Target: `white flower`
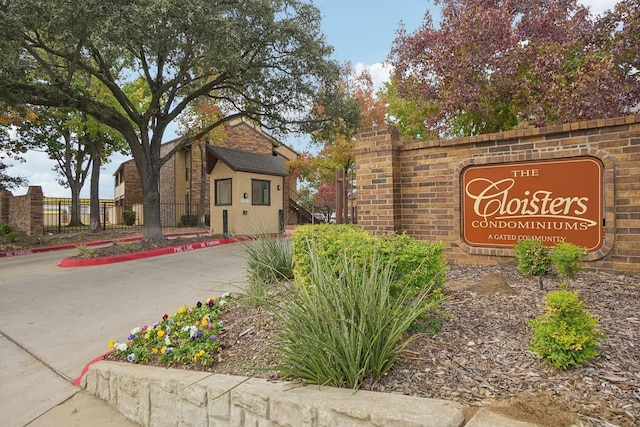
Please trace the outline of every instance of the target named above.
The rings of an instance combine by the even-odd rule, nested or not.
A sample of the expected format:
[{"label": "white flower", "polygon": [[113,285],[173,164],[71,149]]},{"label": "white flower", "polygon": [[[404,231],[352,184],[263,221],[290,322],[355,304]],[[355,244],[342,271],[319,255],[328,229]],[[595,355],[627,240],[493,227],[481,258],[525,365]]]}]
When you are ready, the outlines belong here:
[{"label": "white flower", "polygon": [[189,335],[190,333],[190,338],[194,338],[196,335],[197,331],[197,327],[195,325],[191,325]]},{"label": "white flower", "polygon": [[128,347],[126,343],[116,343],[114,346],[114,348],[118,351],[126,351]]},{"label": "white flower", "polygon": [[166,346],[170,346],[171,344],[171,342],[168,335],[165,335],[164,341]]},{"label": "white flower", "polygon": [[218,305],[221,307],[222,307],[228,302],[225,300],[221,300]]},{"label": "white flower", "polygon": [[221,299],[223,299],[227,298],[231,296],[231,293],[229,292],[224,292],[226,293],[222,294]]},{"label": "white flower", "polygon": [[141,328],[139,327],[137,327],[131,330],[131,334],[134,335],[139,334],[137,333],[141,332]]}]

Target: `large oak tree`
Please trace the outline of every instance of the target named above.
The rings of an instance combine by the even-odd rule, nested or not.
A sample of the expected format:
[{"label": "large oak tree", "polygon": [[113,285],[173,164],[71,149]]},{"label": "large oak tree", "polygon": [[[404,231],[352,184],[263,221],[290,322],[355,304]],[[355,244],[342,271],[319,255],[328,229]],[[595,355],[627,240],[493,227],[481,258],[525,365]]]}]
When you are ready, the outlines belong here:
[{"label": "large oak tree", "polygon": [[[417,102],[417,107],[431,112],[423,118],[426,130],[441,135],[469,135],[507,130],[523,126],[539,126],[627,114],[639,101],[637,74],[623,60],[623,52],[638,56],[638,45],[633,49],[623,46],[618,37],[619,27],[615,25],[628,16],[621,13],[616,17],[609,17],[609,25],[604,32],[586,9],[573,0],[435,0],[441,7],[441,19],[437,27],[428,11],[421,27],[413,35],[400,30],[390,55],[400,96]],[[629,40],[633,40],[638,30],[637,24],[625,27]],[[638,0],[629,0],[624,3],[631,7]]]},{"label": "large oak tree", "polygon": [[[185,0],[180,2],[165,0],[115,0],[107,2],[95,0],[0,0],[0,99],[12,105],[25,104],[73,108],[92,116],[122,133],[129,145],[140,176],[144,197],[144,241],[152,241],[162,239],[160,218],[159,179],[160,168],[177,150],[233,118],[245,116],[259,122],[266,128],[276,132],[325,130],[334,124],[344,125],[354,118],[354,108],[340,94],[340,66],[328,58],[333,49],[326,44],[320,29],[320,13],[314,6],[301,0]],[[226,114],[200,131],[185,138],[164,156],[160,156],[160,146],[168,126],[193,102],[203,97],[212,97]],[[99,80],[117,101],[117,106],[85,89],[83,82],[91,78]],[[138,102],[139,96],[130,97],[123,88],[140,77],[149,96],[146,102]],[[334,120],[341,115],[346,120]]]}]

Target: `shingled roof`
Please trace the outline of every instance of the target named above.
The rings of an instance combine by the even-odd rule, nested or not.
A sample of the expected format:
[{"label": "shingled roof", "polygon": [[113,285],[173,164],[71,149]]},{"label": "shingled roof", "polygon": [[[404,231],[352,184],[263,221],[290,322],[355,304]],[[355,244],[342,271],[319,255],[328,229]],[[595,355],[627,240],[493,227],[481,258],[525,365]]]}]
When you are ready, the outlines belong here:
[{"label": "shingled roof", "polygon": [[206,147],[212,158],[210,163],[208,160],[208,170],[210,173],[219,159],[234,171],[256,173],[275,176],[287,176],[288,173],[284,165],[284,159],[275,156],[248,152],[210,145]]}]

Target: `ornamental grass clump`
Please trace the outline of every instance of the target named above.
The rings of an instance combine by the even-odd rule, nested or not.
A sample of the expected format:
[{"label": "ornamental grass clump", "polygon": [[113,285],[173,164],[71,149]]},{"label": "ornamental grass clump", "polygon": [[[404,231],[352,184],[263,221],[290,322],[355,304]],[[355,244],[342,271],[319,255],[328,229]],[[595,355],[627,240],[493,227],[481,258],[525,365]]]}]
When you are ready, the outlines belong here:
[{"label": "ornamental grass clump", "polygon": [[218,299],[210,298],[193,306],[181,306],[174,315],[165,314],[161,321],[150,326],[143,326],[134,328],[129,335],[126,342],[110,341],[109,348],[114,350],[115,358],[133,363],[145,364],[182,365],[193,365],[210,366],[221,358],[221,350],[218,338],[223,325],[219,322],[218,317],[224,308],[230,294],[226,293]]},{"label": "ornamental grass clump", "polygon": [[374,252],[368,263],[357,265],[351,262],[350,253],[343,251],[336,261],[317,253],[311,245],[309,249],[309,266],[307,280],[303,286],[297,285],[284,297],[284,301],[274,311],[279,318],[279,345],[272,349],[279,355],[280,362],[275,368],[284,378],[297,379],[310,383],[357,389],[367,378],[375,382],[390,369],[397,357],[403,353],[407,345],[416,335],[404,339],[403,335],[413,321],[428,309],[436,306],[440,302],[433,298],[432,286],[423,285],[419,292],[408,286],[399,290],[395,297],[390,296],[394,273],[392,264],[382,262],[378,252]]},{"label": "ornamental grass clump", "polygon": [[267,290],[268,286],[280,281],[293,278],[293,271],[294,265],[291,239],[272,235],[264,232],[258,234],[256,239],[244,243],[245,253],[245,257],[247,262],[248,282],[244,294],[244,301],[250,305],[259,305],[264,304],[267,298]]},{"label": "ornamental grass clump", "polygon": [[603,334],[597,332],[596,327],[598,320],[585,310],[585,302],[579,299],[578,291],[559,290],[547,293],[545,308],[546,313],[532,320],[527,321],[531,328],[532,337],[529,343],[529,349],[543,357],[546,361],[559,368],[565,369],[571,366],[588,361],[598,355],[598,340],[605,338]]}]

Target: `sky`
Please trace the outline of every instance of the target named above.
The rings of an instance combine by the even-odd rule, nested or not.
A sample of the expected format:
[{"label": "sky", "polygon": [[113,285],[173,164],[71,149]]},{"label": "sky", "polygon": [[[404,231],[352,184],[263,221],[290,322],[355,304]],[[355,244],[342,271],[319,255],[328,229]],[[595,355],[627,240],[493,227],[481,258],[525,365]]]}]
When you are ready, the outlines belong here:
[{"label": "sky", "polygon": [[[427,10],[437,19],[438,11],[431,0],[398,0],[391,2],[380,0],[312,0],[322,13],[322,30],[325,35],[327,43],[334,47],[334,58],[340,62],[350,61],[356,74],[367,68],[372,75],[376,88],[388,79],[390,70],[382,64],[387,58],[401,21],[409,34],[418,29]],[[14,166],[7,170],[9,174],[26,177],[31,185],[42,186],[45,197],[70,197],[70,190],[57,184],[58,176],[52,169],[55,164],[43,153],[31,152],[25,155],[26,162],[22,163],[8,162]],[[100,198],[112,200],[114,191],[114,181],[113,174],[120,164],[131,157],[116,154],[107,165],[103,165],[100,175]],[[580,0],[579,2],[589,7],[594,15],[614,7],[616,0]],[[295,150],[303,151],[309,148],[296,140],[287,141]],[[89,184],[88,179],[81,193],[81,197],[89,197]],[[26,194],[26,187],[12,190],[14,195]],[[176,137],[174,132],[166,132],[164,141],[168,141]]]}]

